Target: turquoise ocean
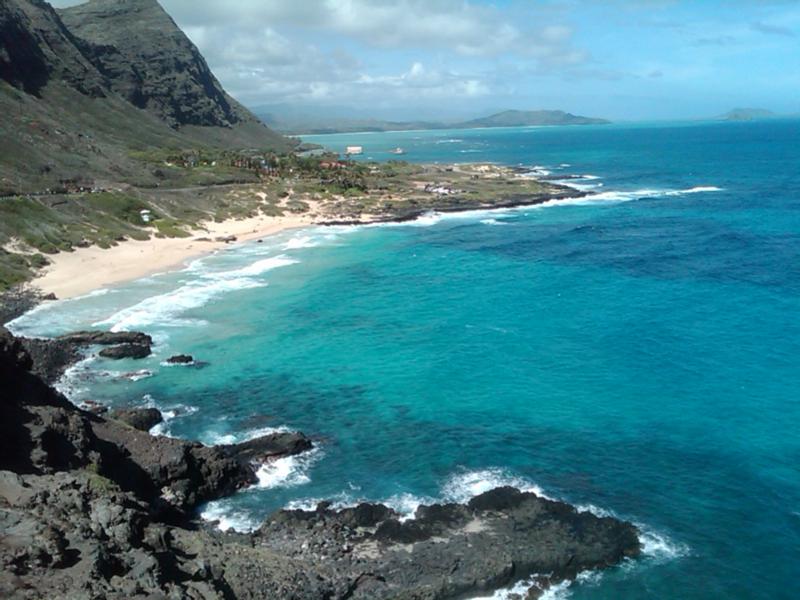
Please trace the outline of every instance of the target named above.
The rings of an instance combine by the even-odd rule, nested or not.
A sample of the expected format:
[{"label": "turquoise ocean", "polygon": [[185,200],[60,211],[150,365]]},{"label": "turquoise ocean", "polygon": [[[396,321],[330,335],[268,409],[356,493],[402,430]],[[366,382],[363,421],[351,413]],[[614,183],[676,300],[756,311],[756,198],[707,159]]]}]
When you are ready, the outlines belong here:
[{"label": "turquoise ocean", "polygon": [[[409,161],[489,161],[556,175],[583,175],[569,182],[597,195],[534,207],[444,215],[430,214],[408,224],[359,227],[312,227],[234,246],[192,262],[188,267],[38,308],[11,325],[24,335],[50,335],[86,327],[145,330],[157,340],[154,357],[132,362],[87,361],[72,369],[61,385],[77,401],[88,399],[161,408],[168,417],[160,432],[210,443],[239,441],[275,428],[299,429],[318,439],[318,449],[306,456],[282,460],[260,470],[260,485],[204,508],[204,516],[236,529],[253,528],[275,508],[309,506],[324,498],[346,506],[360,500],[385,501],[408,515],[419,502],[465,499],[498,485],[510,484],[633,521],[641,526],[645,556],[550,592],[550,597],[585,599],[796,598],[800,592],[800,120],[737,123],[699,122],[330,135],[306,138],[339,151],[354,143],[365,147],[361,159],[390,160],[389,150],[400,145]],[[189,353],[206,365],[168,368],[162,361],[176,353]]]}]

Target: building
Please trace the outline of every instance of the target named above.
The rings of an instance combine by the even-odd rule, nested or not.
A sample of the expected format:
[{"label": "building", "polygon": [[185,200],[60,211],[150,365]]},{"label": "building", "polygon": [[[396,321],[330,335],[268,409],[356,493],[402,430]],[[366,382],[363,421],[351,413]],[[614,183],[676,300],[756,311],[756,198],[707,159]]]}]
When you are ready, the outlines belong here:
[{"label": "building", "polygon": [[345,154],[350,155],[358,155],[363,153],[363,147],[361,146],[347,146],[346,149]]}]

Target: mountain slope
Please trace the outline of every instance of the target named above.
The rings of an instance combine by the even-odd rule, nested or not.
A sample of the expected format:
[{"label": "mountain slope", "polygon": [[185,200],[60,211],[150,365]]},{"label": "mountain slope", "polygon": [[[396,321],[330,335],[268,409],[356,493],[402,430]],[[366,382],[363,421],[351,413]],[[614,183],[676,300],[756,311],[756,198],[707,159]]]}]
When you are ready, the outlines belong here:
[{"label": "mountain slope", "polygon": [[193,148],[207,146],[230,149],[249,147],[284,151],[294,144],[266,127],[258,119],[224,92],[197,49],[154,0],[97,0],[59,13],[42,0],[1,0],[0,5],[0,111],[4,116],[0,121],[0,193],[41,191],[66,179],[86,179],[154,184],[152,176],[132,154],[154,148]]},{"label": "mountain slope", "polygon": [[59,11],[62,21],[71,32],[85,42],[84,53],[92,63],[108,80],[112,89],[135,106],[149,111],[173,126],[190,125],[225,127],[255,119],[252,115],[225,92],[208,67],[202,55],[155,0],[96,0]]},{"label": "mountain slope", "polygon": [[84,94],[92,96],[103,96],[104,80],[77,47],[77,41],[60,20],[55,10],[48,4],[40,0],[4,0],[0,5],[0,78],[30,94],[40,95],[43,87],[51,80],[60,80]]}]

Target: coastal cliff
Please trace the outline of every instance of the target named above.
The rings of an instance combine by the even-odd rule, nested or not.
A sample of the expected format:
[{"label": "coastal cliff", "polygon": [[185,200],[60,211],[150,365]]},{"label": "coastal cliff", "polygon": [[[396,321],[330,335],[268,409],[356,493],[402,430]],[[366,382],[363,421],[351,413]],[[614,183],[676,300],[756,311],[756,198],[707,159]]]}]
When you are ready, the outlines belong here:
[{"label": "coastal cliff", "polygon": [[149,434],[127,424],[117,412],[107,418],[81,410],[31,372],[34,363],[21,341],[0,327],[0,385],[5,390],[0,408],[0,551],[0,594],[7,598],[146,598],[159,597],[221,599],[290,598],[456,598],[500,588],[537,574],[534,591],[576,576],[581,571],[614,565],[641,552],[637,529],[629,523],[576,510],[573,506],[509,488],[499,488],[471,499],[468,503],[421,506],[408,522],[387,506],[369,503],[335,511],[323,502],[314,511],[278,510],[254,534],[223,533],[194,521],[197,505],[254,484],[260,463],[311,449],[312,443],[300,433],[276,433],[241,444],[213,447]]},{"label": "coastal cliff", "polygon": [[43,0],[4,0],[0,5],[0,111],[12,117],[0,121],[3,144],[0,150],[0,195],[43,191],[76,182],[90,188],[97,181],[156,183],[151,173],[135,154],[153,148],[209,147],[226,149],[257,148],[288,152],[296,144],[271,130],[225,92],[194,45],[155,0],[95,0],[58,12]]},{"label": "coastal cliff", "polygon": [[66,28],[79,39],[84,56],[106,79],[110,88],[133,105],[156,115],[174,128],[191,125],[209,127],[231,127],[237,124],[258,123],[257,119],[227,93],[212,73],[199,51],[183,33],[156,0],[93,0],[87,3],[57,11]]}]

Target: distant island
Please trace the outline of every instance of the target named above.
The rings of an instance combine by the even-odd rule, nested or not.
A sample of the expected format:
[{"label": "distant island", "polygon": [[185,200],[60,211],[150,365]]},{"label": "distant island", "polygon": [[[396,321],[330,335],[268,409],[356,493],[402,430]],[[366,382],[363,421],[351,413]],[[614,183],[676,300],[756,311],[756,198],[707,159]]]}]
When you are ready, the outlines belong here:
[{"label": "distant island", "polygon": [[364,119],[295,113],[283,113],[280,108],[263,107],[254,109],[257,115],[274,130],[290,134],[320,134],[361,132],[365,131],[374,132],[443,129],[462,129],[504,127],[575,125],[608,124],[609,120],[582,116],[559,110],[506,110],[487,116],[464,121],[395,121],[376,119]]},{"label": "distant island", "polygon": [[779,115],[770,110],[761,108],[735,108],[715,118],[718,120],[733,121],[745,121],[765,119],[778,118]]}]

